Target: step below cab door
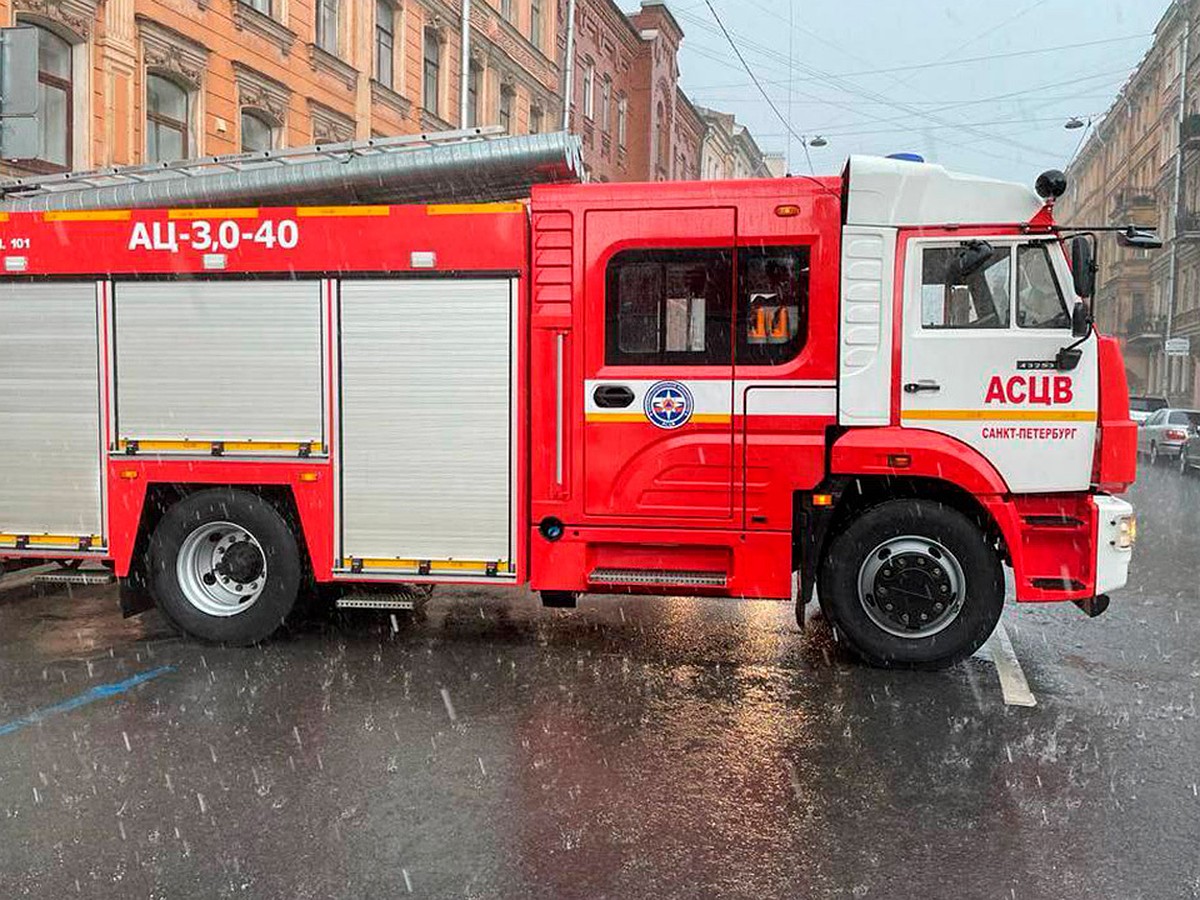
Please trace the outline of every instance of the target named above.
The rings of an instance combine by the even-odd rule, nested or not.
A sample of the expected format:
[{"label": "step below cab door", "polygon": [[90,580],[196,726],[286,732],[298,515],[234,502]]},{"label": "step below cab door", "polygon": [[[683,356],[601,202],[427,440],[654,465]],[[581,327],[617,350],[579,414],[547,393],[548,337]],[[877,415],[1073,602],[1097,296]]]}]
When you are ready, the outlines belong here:
[{"label": "step below cab door", "polygon": [[654,524],[672,520],[728,522],[733,518],[734,490],[732,322],[733,318],[735,210],[728,208],[593,211],[586,213],[585,332],[587,336],[582,404],[586,515],[589,520]]},{"label": "step below cab door", "polygon": [[1073,370],[1055,366],[1059,351],[1072,345],[1070,275],[1060,245],[1049,239],[986,238],[914,239],[907,242],[899,409],[902,426],[943,433],[980,452],[997,470],[1014,493],[1040,493],[1086,490],[1091,482],[1098,404],[1097,346],[1094,334],[1080,345],[1081,358]]}]

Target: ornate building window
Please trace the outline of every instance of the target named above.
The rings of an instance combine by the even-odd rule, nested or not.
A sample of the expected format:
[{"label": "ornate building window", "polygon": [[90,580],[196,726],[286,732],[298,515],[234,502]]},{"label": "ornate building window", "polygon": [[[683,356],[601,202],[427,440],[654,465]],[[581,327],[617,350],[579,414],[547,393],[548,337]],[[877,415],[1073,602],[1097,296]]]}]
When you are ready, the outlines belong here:
[{"label": "ornate building window", "polygon": [[436,30],[432,29],[426,29],[424,35],[423,70],[423,95],[422,104],[426,110],[436,116],[440,116],[441,68],[441,56],[442,42]]},{"label": "ornate building window", "polygon": [[285,125],[291,92],[286,86],[235,60],[233,67],[241,111],[240,120],[240,145],[243,152],[262,151],[274,149],[279,146],[280,136]]},{"label": "ornate building window", "polygon": [[473,60],[470,65],[468,83],[468,118],[467,127],[473,128],[480,126],[480,97],[482,90],[483,71],[481,66]]},{"label": "ornate building window", "polygon": [[339,0],[316,0],[315,42],[318,47],[326,52],[336,56],[339,52],[339,28],[340,4]]},{"label": "ornate building window", "polygon": [[201,45],[155,21],[139,14],[136,18],[139,27],[145,75],[145,161],[156,162],[184,159],[202,152],[195,123],[198,119],[203,75],[208,63],[208,50]]},{"label": "ornate building window", "polygon": [[396,10],[390,0],[376,0],[375,37],[375,80],[389,88],[394,88],[395,74],[395,40]]},{"label": "ornate building window", "polygon": [[37,25],[39,42],[39,67],[38,78],[42,153],[37,168],[69,170],[73,163],[74,90],[72,45],[47,28]]},{"label": "ornate building window", "polygon": [[185,159],[189,154],[189,113],[190,99],[186,90],[173,81],[162,75],[151,73],[147,75],[146,102],[146,162],[163,162]]},{"label": "ornate building window", "polygon": [[512,134],[512,116],[515,94],[514,86],[506,84],[501,86],[500,92],[499,103],[498,124],[504,129],[504,133],[508,134]]},{"label": "ornate building window", "polygon": [[253,110],[243,109],[240,122],[241,152],[261,152],[273,149],[275,129],[261,114]]}]

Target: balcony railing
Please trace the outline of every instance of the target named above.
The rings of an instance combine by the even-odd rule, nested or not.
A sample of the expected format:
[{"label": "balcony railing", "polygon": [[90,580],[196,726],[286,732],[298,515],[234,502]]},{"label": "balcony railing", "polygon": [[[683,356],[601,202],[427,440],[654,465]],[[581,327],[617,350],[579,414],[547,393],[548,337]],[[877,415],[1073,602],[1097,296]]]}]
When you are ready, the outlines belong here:
[{"label": "balcony railing", "polygon": [[1157,197],[1152,189],[1140,188],[1123,188],[1114,194],[1112,200],[1112,218],[1124,224],[1133,224],[1141,226],[1156,226],[1158,219]]},{"label": "balcony railing", "polygon": [[1135,314],[1127,320],[1124,330],[1124,337],[1131,342],[1162,340],[1166,327],[1166,321],[1164,317],[1141,314]]}]

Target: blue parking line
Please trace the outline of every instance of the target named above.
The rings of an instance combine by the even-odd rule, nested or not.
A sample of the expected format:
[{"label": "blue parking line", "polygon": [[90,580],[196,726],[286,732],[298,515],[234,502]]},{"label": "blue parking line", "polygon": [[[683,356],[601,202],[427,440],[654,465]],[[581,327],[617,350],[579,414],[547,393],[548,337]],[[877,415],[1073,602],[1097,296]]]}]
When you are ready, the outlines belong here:
[{"label": "blue parking line", "polygon": [[81,694],[56,704],[39,709],[21,717],[0,725],[0,736],[4,736],[38,723],[55,715],[68,712],[101,700],[120,695],[143,683],[175,671],[175,666],[164,666],[138,674],[120,682],[95,686]]}]

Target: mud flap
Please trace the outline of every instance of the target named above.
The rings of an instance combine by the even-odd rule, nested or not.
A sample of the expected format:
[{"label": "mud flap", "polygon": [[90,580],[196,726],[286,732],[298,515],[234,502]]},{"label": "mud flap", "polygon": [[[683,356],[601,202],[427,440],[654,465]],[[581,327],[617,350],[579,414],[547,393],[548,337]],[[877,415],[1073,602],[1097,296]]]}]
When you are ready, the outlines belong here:
[{"label": "mud flap", "polygon": [[122,613],[124,618],[134,617],[150,610],[155,606],[155,602],[143,578],[135,571],[128,577],[119,580],[119,597]]}]

